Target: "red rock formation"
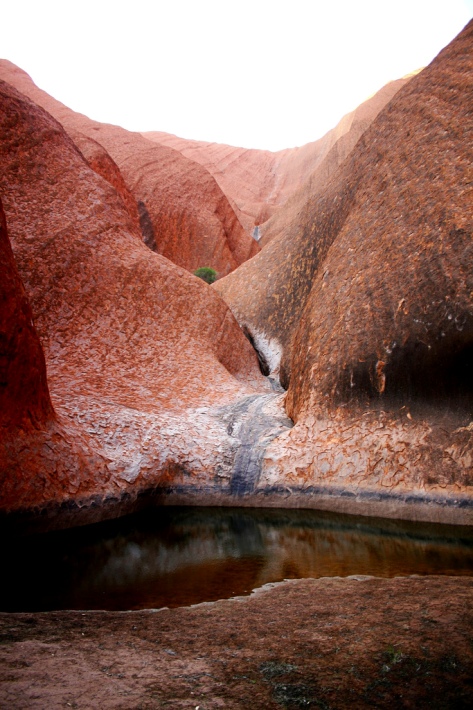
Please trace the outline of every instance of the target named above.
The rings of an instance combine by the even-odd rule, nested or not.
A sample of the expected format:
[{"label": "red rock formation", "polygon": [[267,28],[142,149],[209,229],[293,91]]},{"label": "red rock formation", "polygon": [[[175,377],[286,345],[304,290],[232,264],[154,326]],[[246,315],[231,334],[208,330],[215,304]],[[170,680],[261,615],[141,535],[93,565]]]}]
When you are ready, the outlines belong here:
[{"label": "red rock formation", "polygon": [[[128,189],[133,195],[139,207],[141,221],[145,228],[145,238],[150,247],[155,243],[157,252],[190,271],[202,266],[212,266],[221,275],[227,274],[259,251],[258,245],[244,230],[222,191],[206,169],[172,149],[152,143],[136,133],[131,133],[119,127],[97,123],[80,114],[75,113],[36,87],[27,74],[3,59],[0,63],[0,78],[8,82],[45,109],[61,122],[74,140],[78,132],[100,144],[118,166]],[[98,169],[120,192],[120,188],[107,160],[107,165]],[[92,165],[97,168],[97,161],[95,157]]]},{"label": "red rock formation", "polygon": [[[286,239],[291,239],[295,226],[299,224],[299,217],[309,199],[314,200],[316,195],[324,190],[331,177],[352,151],[357,142],[382,109],[409,80],[410,76],[389,83],[369,99],[352,112],[343,117],[339,124],[314,145],[318,145],[318,151],[313,160],[308,164],[297,185],[297,189],[290,193],[283,206],[267,221],[260,228],[261,237],[259,243],[262,248],[280,234],[284,234]],[[311,171],[305,182],[302,181]]]},{"label": "red rock formation", "polygon": [[261,150],[252,150],[220,144],[183,139],[173,135],[161,132],[147,132],[142,135],[156,143],[177,150],[186,157],[205,167],[213,176],[231,203],[241,223],[249,234],[253,233],[255,226],[267,220],[280,204],[281,198],[276,186],[284,172],[282,168],[282,158],[288,151],[277,153]]},{"label": "red rock formation", "polygon": [[[286,408],[298,425],[268,448],[266,476],[261,479],[261,486],[278,481],[325,488],[341,487],[352,492],[388,490],[397,494],[409,489],[425,496],[440,491],[471,496],[473,481],[473,381],[471,370],[473,347],[472,155],[473,21],[429,66],[402,89],[368,129],[350,157],[318,200],[307,203],[298,251],[292,253],[292,263],[273,273],[273,292],[283,294],[302,275],[306,285],[297,292],[301,300],[287,318],[288,299],[273,303],[273,319],[291,325],[282,362],[290,383]],[[263,263],[271,249],[283,248],[278,238],[259,257]]]},{"label": "red rock formation", "polygon": [[288,149],[276,152],[243,149],[221,144],[188,140],[160,132],[149,132],[142,135],[160,144],[179,150],[182,154],[205,167],[214,177],[230,201],[246,230],[252,234],[255,226],[259,226],[260,244],[264,245],[278,233],[287,221],[284,217],[280,221],[281,208],[294,192],[303,189],[302,197],[297,200],[298,205],[307,199],[307,193],[320,189],[353,148],[359,138],[383,107],[409,79],[405,78],[388,84],[371,98],[341,120],[337,126],[320,139],[298,148]]},{"label": "red rock formation", "polygon": [[[376,118],[323,191],[308,197],[290,240],[280,235],[252,260],[212,289],[138,241],[126,207],[117,190],[92,171],[60,123],[3,82],[0,93],[0,188],[16,262],[29,299],[47,363],[49,387],[57,417],[24,438],[10,433],[0,452],[2,509],[43,506],[53,501],[88,502],[156,488],[166,491],[167,501],[194,503],[229,501],[251,505],[309,506],[391,516],[472,523],[473,384],[469,368],[473,346],[471,223],[472,205],[471,153],[472,23],[428,68],[400,90]],[[104,127],[73,114],[74,128],[93,130],[135,191],[153,203],[154,160],[160,150],[166,193],[174,201],[177,153],[111,127]],[[286,405],[296,424],[292,429],[280,409],[280,397],[267,392],[252,350],[217,291],[223,292],[271,369],[276,370],[282,354],[283,380],[290,385]],[[199,223],[191,203],[183,224]],[[179,247],[173,241],[172,215],[167,215],[172,249]],[[180,182],[191,195],[197,173],[191,173],[189,186]],[[143,168],[149,157],[150,174]]]},{"label": "red rock formation", "polygon": [[[104,497],[141,490],[162,482],[230,475],[232,441],[216,413],[221,407],[255,392],[250,385],[263,386],[254,352],[222,300],[207,285],[157,254],[153,254],[129,228],[130,217],[119,194],[92,170],[57,121],[10,86],[0,82],[0,188],[14,254],[29,299],[47,362],[49,388],[58,420],[25,436],[11,432],[2,441],[0,468],[3,478],[0,501],[2,510],[46,505],[52,502],[90,500],[92,496]],[[45,385],[37,385],[37,400],[47,414]]]},{"label": "red rock formation", "polygon": [[45,360],[39,339],[33,324],[31,309],[17,270],[7,233],[6,223],[2,206],[0,201],[0,432],[15,427],[26,427],[37,426],[54,415],[47,385]]},{"label": "red rock formation", "polygon": [[136,200],[126,185],[122,175],[117,165],[101,144],[80,132],[70,128],[68,133],[76,145],[80,150],[86,161],[91,169],[106,180],[115,189],[122,199],[131,219],[129,227],[131,231],[135,232],[141,240],[142,236],[140,226],[139,212]]}]

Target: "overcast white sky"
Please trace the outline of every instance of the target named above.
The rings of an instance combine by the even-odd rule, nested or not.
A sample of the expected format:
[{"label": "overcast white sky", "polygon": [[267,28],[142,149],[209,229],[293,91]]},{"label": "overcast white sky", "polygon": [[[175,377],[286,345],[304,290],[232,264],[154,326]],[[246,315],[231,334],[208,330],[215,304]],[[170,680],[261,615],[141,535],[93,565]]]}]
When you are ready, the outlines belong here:
[{"label": "overcast white sky", "polygon": [[320,137],[344,115],[388,82],[429,63],[473,16],[473,0],[240,0],[80,0],[10,0],[1,10],[0,54],[28,72],[39,86],[70,107],[100,121],[118,124],[131,130],[160,130],[191,138],[227,143],[244,147],[275,150],[304,144]]}]

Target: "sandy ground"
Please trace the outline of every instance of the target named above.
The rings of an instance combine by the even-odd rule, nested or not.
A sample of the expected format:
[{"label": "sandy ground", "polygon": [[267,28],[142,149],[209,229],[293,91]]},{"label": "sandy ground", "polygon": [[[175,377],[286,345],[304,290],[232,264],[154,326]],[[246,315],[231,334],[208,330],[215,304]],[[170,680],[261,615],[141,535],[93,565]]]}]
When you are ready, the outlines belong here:
[{"label": "sandy ground", "polygon": [[135,612],[63,612],[0,615],[0,708],[118,708],[122,709],[183,708],[206,710],[217,708],[473,708],[473,578],[417,577],[387,579],[354,577],[298,580],[268,586],[248,597],[203,604],[194,607]]}]

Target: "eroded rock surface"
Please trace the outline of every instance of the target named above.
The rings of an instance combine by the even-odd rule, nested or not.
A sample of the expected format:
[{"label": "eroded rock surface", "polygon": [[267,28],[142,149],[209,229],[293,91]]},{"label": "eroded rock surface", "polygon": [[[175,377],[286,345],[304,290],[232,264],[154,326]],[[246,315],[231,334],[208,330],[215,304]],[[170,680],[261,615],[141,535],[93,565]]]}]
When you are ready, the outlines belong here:
[{"label": "eroded rock surface", "polygon": [[13,427],[40,425],[54,415],[48,391],[44,355],[32,319],[32,312],[16,266],[8,237],[4,212],[0,201],[0,426],[2,430]]},{"label": "eroded rock surface", "polygon": [[[207,170],[172,149],[73,113],[37,90],[25,74],[12,71],[16,82],[50,108],[61,122],[6,83],[1,83],[0,189],[13,250],[45,356],[54,415],[22,438],[10,427],[2,445],[5,479],[0,507],[7,510],[66,503],[83,505],[159,490],[168,503],[302,506],[395,517],[461,523],[473,521],[473,383],[470,368],[473,346],[471,213],[473,204],[471,92],[473,23],[428,68],[405,84],[376,118],[322,191],[311,192],[291,226],[291,239],[281,232],[262,252],[211,288],[163,256],[163,229],[170,249],[191,268],[195,254],[220,254],[225,263],[243,247],[229,237],[236,216]],[[223,242],[192,242],[199,223],[205,230],[214,219],[231,227]],[[95,151],[111,156],[137,202],[139,223],[109,161],[90,169]],[[286,401],[272,378],[263,378],[260,370],[280,377],[288,390]],[[201,175],[198,203],[190,198]],[[75,130],[86,136],[81,152]],[[167,212],[163,197],[180,211]],[[219,294],[225,296],[242,329]],[[158,174],[165,184],[157,191]]]},{"label": "eroded rock surface", "polygon": [[[35,86],[27,74],[6,60],[0,60],[0,78],[8,82],[45,109],[59,121],[74,140],[81,134],[79,144],[89,155],[91,144],[84,145],[84,136],[99,144],[110,157],[110,161],[95,151],[90,165],[109,181],[117,189],[123,193],[120,181],[110,168],[110,162],[116,163],[129,191],[137,203],[144,205],[153,228],[156,251],[191,272],[202,266],[211,266],[221,275],[227,274],[259,251],[258,243],[244,230],[230,204],[215,180],[205,168],[175,150],[152,142],[137,133],[132,133],[119,127],[96,122],[71,110]],[[136,220],[136,208],[130,208]]]},{"label": "eroded rock surface", "polygon": [[[349,155],[362,135],[384,107],[409,80],[411,75],[389,83],[356,109],[343,117],[339,124],[313,145],[318,147],[318,151],[314,152],[313,159],[305,164],[305,168],[298,183],[294,183],[296,189],[290,192],[282,206],[260,228],[261,237],[259,243],[262,248],[281,233],[285,239],[292,239],[295,231],[299,228],[301,215],[308,200],[313,201],[317,195],[323,191],[332,176]],[[304,151],[306,146],[298,150]]]},{"label": "eroded rock surface", "polygon": [[[27,293],[46,358],[49,387],[57,417],[47,431],[33,432],[21,441],[13,432],[7,443],[1,466],[10,483],[2,487],[1,505],[3,510],[46,505],[51,502],[82,501],[136,491],[166,481],[230,477],[235,441],[229,437],[218,414],[221,407],[266,388],[255,354],[224,302],[206,284],[147,248],[130,228],[130,217],[122,198],[111,185],[93,172],[59,123],[8,84],[1,82],[0,190],[16,262]],[[46,397],[44,384],[37,389],[39,404]]]},{"label": "eroded rock surface", "polygon": [[[234,207],[242,224],[249,233],[257,236],[262,247],[286,227],[291,215],[296,214],[309,195],[322,188],[330,176],[349,154],[359,138],[383,107],[406,82],[406,78],[388,84],[375,95],[341,120],[337,126],[320,139],[300,147],[273,152],[262,150],[246,149],[220,144],[189,140],[161,132],[150,132],[142,134],[161,145],[165,145],[180,151],[183,155],[204,166],[214,177]],[[289,198],[291,203],[281,210]]]},{"label": "eroded rock surface", "polygon": [[[381,511],[383,495],[399,495],[398,508],[406,507],[406,491],[420,495],[428,506],[430,495],[471,508],[473,461],[473,406],[471,364],[473,349],[472,155],[473,124],[471,114],[473,24],[469,25],[431,65],[402,88],[375,120],[322,193],[309,198],[299,218],[300,229],[290,242],[281,236],[275,239],[251,262],[216,286],[263,352],[269,352],[275,369],[282,353],[282,380],[289,387],[286,409],[297,425],[271,443],[266,452],[261,487],[291,485],[299,497],[302,506],[305,495],[361,497],[352,503],[364,506],[361,491],[375,496]],[[251,301],[244,294],[242,282],[254,284]]]}]

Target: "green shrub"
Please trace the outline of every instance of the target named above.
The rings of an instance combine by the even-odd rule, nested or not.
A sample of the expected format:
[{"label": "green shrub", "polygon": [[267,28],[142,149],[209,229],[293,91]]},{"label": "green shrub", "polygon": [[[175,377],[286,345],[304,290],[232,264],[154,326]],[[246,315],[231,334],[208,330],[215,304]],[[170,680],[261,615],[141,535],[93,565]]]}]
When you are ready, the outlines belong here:
[{"label": "green shrub", "polygon": [[211,284],[216,281],[217,277],[217,272],[213,268],[205,266],[206,267],[201,267],[194,271],[194,275],[203,280],[207,283]]}]

